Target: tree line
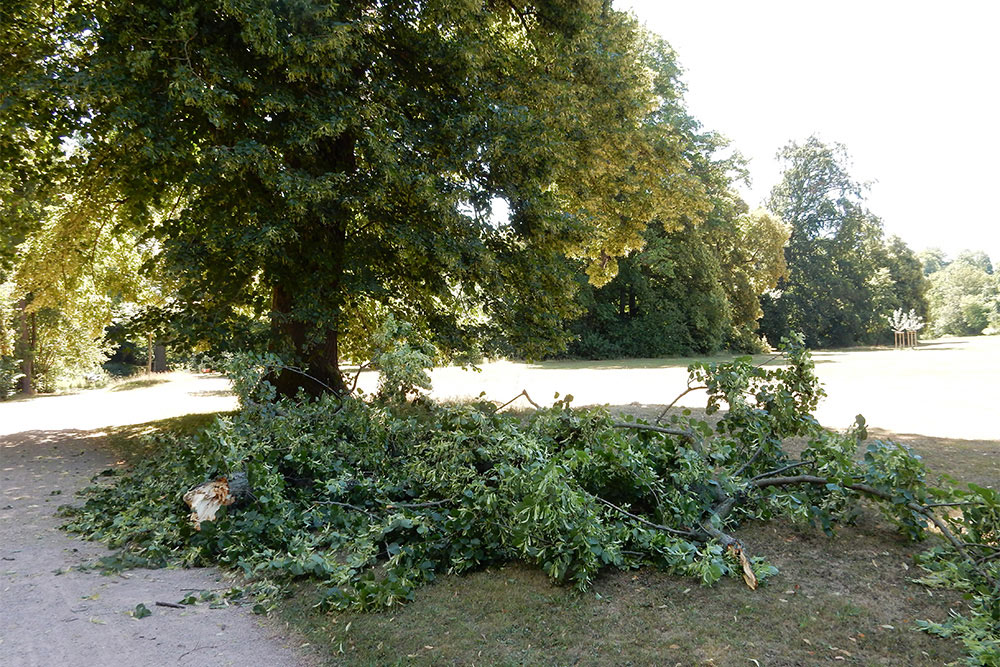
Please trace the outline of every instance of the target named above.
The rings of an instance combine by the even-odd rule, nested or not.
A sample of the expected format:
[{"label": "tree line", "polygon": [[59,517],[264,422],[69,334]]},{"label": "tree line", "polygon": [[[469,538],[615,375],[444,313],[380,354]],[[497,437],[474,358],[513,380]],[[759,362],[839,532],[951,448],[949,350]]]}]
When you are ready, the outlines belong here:
[{"label": "tree line", "polygon": [[0,11],[7,52],[0,66],[0,384],[27,373],[27,384],[50,388],[60,376],[84,374],[107,356],[106,326],[142,345],[155,339],[185,350],[268,350],[284,357],[289,368],[274,379],[282,393],[343,391],[342,361],[365,362],[377,353],[376,335],[388,321],[399,322],[443,363],[492,356],[652,356],[732,349],[756,350],[796,330],[814,347],[879,341],[887,332],[884,317],[897,307],[928,314],[926,278],[919,260],[900,239],[885,239],[879,220],[864,207],[863,189],[846,173],[844,149],[812,138],[781,150],[787,169],[764,210],[751,211],[734,189],[746,170],[739,157],[720,158],[724,138],[703,129],[684,106],[681,70],[671,46],[604,0],[295,3],[198,1],[15,0]]}]

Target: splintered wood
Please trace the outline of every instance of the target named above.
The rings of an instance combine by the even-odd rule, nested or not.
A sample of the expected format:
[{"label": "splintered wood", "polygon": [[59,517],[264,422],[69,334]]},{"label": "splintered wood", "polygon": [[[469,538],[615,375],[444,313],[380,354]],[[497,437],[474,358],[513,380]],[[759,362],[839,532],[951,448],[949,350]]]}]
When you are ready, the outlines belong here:
[{"label": "splintered wood", "polygon": [[741,565],[743,579],[746,585],[752,590],[757,590],[758,582],[751,565],[743,550],[734,544],[730,544],[728,548],[739,561]]},{"label": "splintered wood", "polygon": [[192,510],[189,518],[196,530],[200,530],[202,521],[215,521],[216,514],[221,507],[231,505],[235,502],[235,497],[230,492],[228,478],[220,477],[214,480],[204,483],[190,490],[183,496],[183,500]]}]

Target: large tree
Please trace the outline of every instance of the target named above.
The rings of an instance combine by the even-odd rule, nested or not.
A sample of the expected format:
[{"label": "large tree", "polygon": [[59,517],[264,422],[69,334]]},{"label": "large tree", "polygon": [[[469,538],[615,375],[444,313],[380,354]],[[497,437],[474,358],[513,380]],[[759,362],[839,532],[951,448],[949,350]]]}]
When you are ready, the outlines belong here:
[{"label": "large tree", "polygon": [[772,342],[792,331],[802,331],[808,346],[843,346],[874,342],[886,332],[885,317],[895,308],[925,310],[922,298],[923,281],[911,252],[905,251],[897,240],[886,245],[880,220],[865,207],[863,187],[849,175],[847,150],[839,144],[826,145],[814,136],[800,144],[792,142],[777,154],[787,164],[782,180],[772,191],[767,207],[791,227],[791,235],[785,250],[788,276],[761,300],[764,312],[761,329]]},{"label": "large tree", "polygon": [[[674,93],[656,85],[647,62],[658,55],[631,18],[596,0],[480,1],[467,0],[337,1],[217,0],[21,0],[3,14],[4,26],[16,25],[26,44],[16,75],[57,114],[19,114],[9,122],[50,146],[71,141],[75,193],[101,216],[113,208],[118,224],[135,226],[161,242],[164,269],[178,287],[177,299],[162,314],[175,328],[220,344],[266,343],[319,382],[286,371],[278,381],[282,392],[343,386],[338,364],[345,344],[351,357],[365,354],[364,333],[388,313],[414,324],[445,350],[467,349],[476,341],[538,355],[559,345],[557,321],[574,309],[565,255],[585,263],[594,282],[614,276],[617,257],[641,246],[644,226],[654,218],[670,223],[704,205],[697,180],[686,177],[687,158],[656,109]],[[510,220],[491,219],[490,206],[499,197],[510,206]],[[59,38],[32,41],[31,34],[54,34]]]}]

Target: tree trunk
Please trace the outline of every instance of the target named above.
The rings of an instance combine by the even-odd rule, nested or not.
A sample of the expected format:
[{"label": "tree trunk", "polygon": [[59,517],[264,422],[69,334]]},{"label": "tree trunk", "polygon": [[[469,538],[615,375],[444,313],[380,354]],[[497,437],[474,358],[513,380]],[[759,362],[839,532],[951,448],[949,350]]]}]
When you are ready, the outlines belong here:
[{"label": "tree trunk", "polygon": [[0,357],[11,357],[13,350],[9,345],[8,322],[6,319],[4,311],[0,309]]},{"label": "tree trunk", "polygon": [[147,353],[146,374],[148,375],[152,373],[153,367],[153,339],[152,334],[147,334]]},{"label": "tree trunk", "polygon": [[165,346],[161,344],[156,344],[153,348],[153,371],[158,373],[167,371],[166,353]]},{"label": "tree trunk", "polygon": [[19,325],[18,340],[16,346],[16,354],[22,358],[22,370],[23,376],[20,380],[20,389],[23,394],[30,395],[34,394],[33,371],[33,359],[35,348],[35,341],[32,335],[32,330],[38,331],[33,327],[29,327],[29,318],[26,310],[30,300],[26,297],[19,300]]},{"label": "tree trunk", "polygon": [[308,323],[293,318],[291,298],[282,286],[274,286],[272,293],[272,351],[279,353],[293,352],[303,367],[299,369],[283,368],[277,375],[270,378],[280,396],[293,397],[301,388],[314,397],[329,392],[339,394],[346,393],[346,385],[339,369],[338,336],[336,330],[328,329],[321,344],[308,346],[306,333],[310,327]]},{"label": "tree trunk", "polygon": [[[297,254],[302,261],[294,273],[275,276],[272,291],[271,321],[272,325],[271,350],[291,362],[296,368],[284,368],[270,380],[281,396],[294,396],[301,388],[313,396],[331,392],[340,395],[346,393],[347,388],[339,368],[339,314],[343,303],[342,280],[347,243],[348,222],[353,214],[348,207],[335,200],[316,207],[315,218],[301,228],[300,242],[303,250]],[[345,131],[336,138],[323,143],[313,159],[303,159],[301,155],[289,156],[290,165],[317,175],[330,172],[351,173],[356,171],[355,139],[351,131]],[[333,326],[303,319],[297,311],[307,304],[297,303],[300,293],[297,286],[309,280],[323,280],[323,288],[320,292],[312,285],[311,294],[322,293],[326,302],[321,305],[325,322],[333,322]],[[317,254],[319,247],[326,252]]]}]

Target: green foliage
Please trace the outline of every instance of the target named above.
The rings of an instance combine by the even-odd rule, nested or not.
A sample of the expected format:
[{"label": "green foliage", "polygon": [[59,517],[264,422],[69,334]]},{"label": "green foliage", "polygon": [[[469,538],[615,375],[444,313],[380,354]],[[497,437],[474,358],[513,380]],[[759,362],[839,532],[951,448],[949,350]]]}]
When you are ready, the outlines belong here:
[{"label": "green foliage", "polygon": [[[356,358],[387,312],[410,324],[446,356],[479,349],[540,357],[566,344],[559,322],[576,312],[572,260],[597,284],[614,276],[617,258],[641,247],[641,232],[653,219],[674,228],[708,207],[702,182],[690,172],[685,135],[694,121],[674,113],[680,102],[678,71],[668,46],[646,36],[631,16],[597,0],[479,3],[450,0],[345,3],[197,0],[117,2],[17,0],[0,18],[18,47],[3,67],[4,135],[0,148],[0,194],[25,193],[47,175],[60,175],[36,202],[66,201],[76,213],[61,224],[73,259],[86,256],[95,234],[117,236],[130,229],[156,244],[155,267],[166,298],[146,301],[148,329],[166,325],[190,347],[271,349],[327,386],[342,390],[339,358]],[[303,375],[285,374],[275,380],[285,396],[306,384]],[[45,244],[36,267],[63,266],[48,260],[57,244]],[[15,241],[46,233],[33,223],[17,230]],[[496,201],[505,202],[509,218],[492,220],[491,209]]]},{"label": "green foliage", "polygon": [[[960,511],[948,516],[948,523],[952,531],[965,535],[978,567],[948,557],[940,547],[927,551],[918,558],[918,565],[928,573],[918,581],[928,586],[952,588],[963,592],[969,605],[968,613],[964,615],[954,612],[943,622],[917,621],[921,630],[944,637],[960,638],[968,653],[967,664],[984,666],[1000,664],[1000,587],[996,583],[1000,578],[1000,494],[994,489],[969,484],[967,492],[956,494],[957,498],[970,504],[960,506]],[[993,585],[987,580],[986,575],[992,575]]]},{"label": "green foliage", "polygon": [[721,348],[730,327],[730,311],[726,293],[720,285],[720,269],[718,259],[707,244],[701,231],[690,227],[670,233],[653,224],[645,232],[646,245],[642,252],[619,261],[619,274],[600,290],[587,285],[582,288],[581,301],[589,312],[570,328],[580,337],[568,350],[570,355],[591,358],[652,357],[714,352]]},{"label": "green foliage", "polygon": [[787,238],[787,228],[775,218],[762,211],[738,214],[743,202],[728,202],[732,213],[727,217],[723,203],[718,200],[712,214],[699,226],[668,232],[653,224],[644,233],[646,244],[641,252],[619,261],[619,275],[599,289],[583,285],[579,299],[588,312],[570,327],[578,337],[569,347],[569,355],[587,358],[652,357],[714,352],[723,347],[749,352],[764,351],[762,341],[754,334],[760,314],[759,295],[775,285],[784,272],[783,244]]},{"label": "green foliage", "polygon": [[813,136],[802,144],[791,143],[778,153],[787,166],[782,181],[773,190],[767,207],[792,228],[785,254],[789,275],[761,299],[764,315],[760,328],[769,340],[776,340],[792,331],[802,332],[809,347],[834,347],[876,342],[889,336],[883,321],[894,309],[913,310],[926,315],[925,281],[914,253],[898,239],[884,240],[881,221],[864,207],[863,186],[853,180],[847,171],[847,150],[841,145],[827,146]]},{"label": "green foliage", "polygon": [[131,616],[136,619],[142,619],[148,617],[153,613],[143,603],[139,603],[130,613]]},{"label": "green foliage", "polygon": [[[362,401],[352,397],[279,398],[266,380],[281,363],[276,357],[245,358],[233,367],[233,379],[243,407],[234,417],[219,419],[196,437],[154,436],[159,453],[127,471],[111,470],[87,491],[83,508],[67,509],[69,529],[127,550],[129,562],[154,565],[219,563],[244,572],[263,596],[262,610],[291,579],[310,578],[320,582],[326,606],[377,609],[412,600],[416,589],[444,573],[461,573],[493,563],[515,560],[535,564],[556,582],[585,589],[603,569],[650,565],[709,584],[742,571],[727,531],[745,521],[784,516],[816,524],[831,533],[838,521],[849,520],[860,495],[873,500],[911,539],[925,538],[930,501],[963,503],[941,520],[969,544],[936,542],[921,562],[938,584],[963,587],[983,599],[974,603],[970,623],[991,610],[1000,528],[1000,500],[994,490],[971,486],[968,491],[929,488],[921,460],[894,443],[872,442],[860,461],[854,455],[865,434],[863,418],[843,435],[820,428],[810,414],[822,396],[809,355],[795,339],[786,343],[786,364],[760,369],[744,357],[728,363],[693,366],[691,380],[708,386],[709,412],[729,407],[714,427],[689,415],[674,415],[666,426],[631,420],[619,422],[604,409],[572,410],[569,396],[523,420],[496,412],[491,404],[447,406]],[[243,504],[223,508],[216,520],[193,529],[181,498],[187,489],[212,477],[245,472],[253,496]],[[953,622],[946,630],[981,643],[997,638],[977,624],[980,639]],[[807,445],[798,460],[792,460],[782,443],[788,437],[802,437]],[[760,579],[776,574],[774,568],[757,558],[750,564]],[[970,549],[988,558],[985,569],[966,557]]]},{"label": "green foliage", "polygon": [[582,283],[577,300],[585,313],[568,327],[575,338],[566,352],[571,356],[590,358],[650,357],[713,352],[724,347],[755,352],[763,347],[755,332],[760,315],[759,296],[786,273],[782,247],[789,236],[785,225],[765,211],[747,212],[747,206],[734,191],[734,183],[745,175],[741,158],[718,159],[717,154],[727,143],[720,136],[704,131],[686,112],[677,93],[677,68],[673,52],[666,48],[649,65],[665,84],[661,105],[654,115],[661,123],[666,119],[679,130],[668,137],[670,142],[681,147],[696,189],[698,205],[681,218],[663,217],[648,226],[642,235],[641,249],[617,261],[618,273],[609,281]]},{"label": "green foliage", "polygon": [[950,263],[945,252],[940,248],[928,248],[918,254],[925,276],[929,276],[943,269]]},{"label": "green foliage", "polygon": [[15,390],[16,384],[23,375],[21,368],[21,360],[12,357],[0,356],[0,400],[4,400],[10,396]]},{"label": "green foliage", "polygon": [[988,257],[981,253],[977,254],[968,253],[931,275],[928,299],[930,303],[931,325],[935,334],[970,335],[980,334],[989,326],[1000,330],[1000,278],[994,274]]},{"label": "green foliage", "polygon": [[432,387],[428,371],[435,365],[436,348],[427,341],[422,339],[412,326],[404,322],[398,322],[390,313],[371,340],[375,351],[372,362],[380,374],[378,397],[383,400],[401,403],[420,389],[428,390]]}]

